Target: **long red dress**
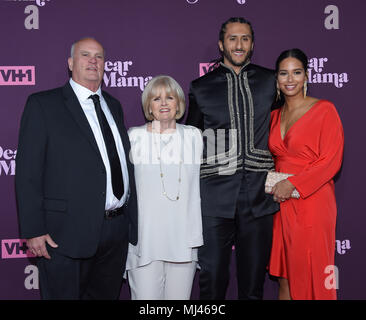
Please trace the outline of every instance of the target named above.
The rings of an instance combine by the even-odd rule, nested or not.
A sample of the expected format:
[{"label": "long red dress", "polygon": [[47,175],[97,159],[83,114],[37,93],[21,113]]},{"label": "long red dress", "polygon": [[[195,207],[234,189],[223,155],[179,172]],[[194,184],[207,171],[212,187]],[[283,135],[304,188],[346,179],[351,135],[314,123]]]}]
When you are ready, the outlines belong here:
[{"label": "long red dress", "polygon": [[341,166],[344,140],[342,124],[334,106],[331,102],[324,100],[319,100],[290,128],[282,140],[280,126],[281,109],[274,110],[271,115],[271,122],[269,142],[269,148],[274,157],[276,171],[295,174],[289,180],[300,193],[300,199],[290,199],[280,204],[280,211],[274,215],[273,241],[269,269],[271,275],[288,279],[292,299],[300,300],[315,299],[336,299],[336,281],[331,280],[334,271],[335,239],[336,216],[337,212],[333,178]]}]

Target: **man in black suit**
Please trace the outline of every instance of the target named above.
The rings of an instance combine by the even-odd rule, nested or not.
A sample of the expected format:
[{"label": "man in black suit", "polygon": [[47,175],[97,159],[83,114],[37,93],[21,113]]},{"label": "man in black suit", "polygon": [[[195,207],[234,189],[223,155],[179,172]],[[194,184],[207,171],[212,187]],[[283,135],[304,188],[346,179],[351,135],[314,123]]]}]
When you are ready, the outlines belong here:
[{"label": "man in black suit", "polygon": [[198,257],[200,268],[200,299],[225,299],[228,284],[232,246],[235,245],[238,292],[238,299],[262,299],[266,268],[269,258],[272,239],[272,216],[279,208],[270,195],[265,194],[264,187],[267,171],[273,168],[274,164],[268,148],[269,123],[272,103],[276,94],[276,83],[274,71],[251,63],[250,59],[254,44],[254,33],[250,22],[241,17],[233,17],[224,22],[219,33],[219,48],[222,56],[217,63],[217,68],[192,82],[189,95],[189,109],[186,123],[200,128],[204,133],[204,145],[203,162],[201,166],[201,199],[204,245],[198,249]]},{"label": "man in black suit", "polygon": [[104,49],[99,42],[91,38],[84,38],[73,44],[68,62],[73,77],[63,87],[33,94],[28,98],[21,120],[18,151],[16,162],[16,189],[21,236],[27,239],[27,246],[37,257],[37,263],[39,270],[41,295],[43,299],[118,299],[127,255],[128,242],[137,244],[137,205],[133,166],[129,159],[130,145],[123,119],[123,113],[119,101],[100,89],[104,72]]}]

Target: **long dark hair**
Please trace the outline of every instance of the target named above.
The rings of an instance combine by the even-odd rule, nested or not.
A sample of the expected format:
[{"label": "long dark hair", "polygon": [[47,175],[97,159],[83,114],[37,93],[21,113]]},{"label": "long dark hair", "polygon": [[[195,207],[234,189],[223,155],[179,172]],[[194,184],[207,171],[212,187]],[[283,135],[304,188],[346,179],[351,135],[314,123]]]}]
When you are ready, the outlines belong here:
[{"label": "long dark hair", "polygon": [[[227,25],[231,23],[238,23],[247,24],[249,27],[251,32],[252,38],[253,43],[254,41],[254,31],[251,22],[246,19],[242,17],[231,17],[222,24],[219,33],[219,40],[224,43],[225,32],[226,34]],[[211,71],[219,65],[224,59],[223,54],[220,50],[220,57],[212,60],[211,59],[210,64],[209,71]]]},{"label": "long dark hair", "polygon": [[280,63],[285,59],[289,57],[291,57],[295,58],[301,62],[306,73],[308,66],[308,59],[306,54],[301,50],[297,48],[292,48],[294,49],[289,49],[282,52],[279,56],[276,61],[276,66],[275,64],[276,70],[276,74],[278,74],[279,68]]}]

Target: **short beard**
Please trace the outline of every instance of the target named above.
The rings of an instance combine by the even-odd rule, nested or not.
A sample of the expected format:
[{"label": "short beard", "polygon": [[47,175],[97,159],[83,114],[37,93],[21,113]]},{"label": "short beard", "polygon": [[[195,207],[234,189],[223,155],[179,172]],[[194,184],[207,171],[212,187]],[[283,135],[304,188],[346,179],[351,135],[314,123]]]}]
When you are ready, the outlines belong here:
[{"label": "short beard", "polygon": [[252,57],[253,50],[250,50],[247,55],[244,61],[239,63],[232,60],[230,53],[227,51],[225,47],[224,46],[223,51],[220,51],[222,56],[222,62],[224,59],[224,57],[233,65],[237,67],[241,67],[245,65],[249,60],[250,62],[251,55]]}]

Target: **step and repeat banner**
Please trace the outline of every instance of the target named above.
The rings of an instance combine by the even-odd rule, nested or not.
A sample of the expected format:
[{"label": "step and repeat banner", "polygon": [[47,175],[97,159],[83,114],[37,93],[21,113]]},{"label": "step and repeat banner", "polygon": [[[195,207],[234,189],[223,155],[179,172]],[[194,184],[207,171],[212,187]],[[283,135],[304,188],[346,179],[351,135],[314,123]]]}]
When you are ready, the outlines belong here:
[{"label": "step and repeat banner", "polygon": [[[365,84],[364,77],[366,50],[364,31],[366,27],[366,2],[362,0],[138,0],[0,0],[0,99],[0,237],[1,245],[0,268],[0,299],[39,299],[38,272],[34,259],[27,249],[24,238],[20,240],[14,188],[15,164],[20,119],[28,94],[64,85],[69,79],[67,63],[72,43],[83,37],[93,37],[100,41],[106,50],[104,89],[120,100],[123,106],[127,128],[145,123],[140,102],[142,91],[152,77],[161,74],[170,75],[179,82],[187,95],[190,81],[206,73],[208,63],[219,56],[218,45],[218,35],[222,22],[233,16],[242,16],[252,22],[255,34],[253,62],[274,69],[275,60],[283,50],[297,47],[305,51],[309,58],[309,95],[330,100],[335,104],[344,126],[345,136],[345,148],[343,166],[336,178],[336,191],[338,214],[335,246],[339,299],[366,299],[366,282],[363,275],[366,265],[365,164],[366,156],[365,147],[366,133]],[[276,299],[277,284],[267,278],[265,285],[265,299]],[[235,267],[233,258],[231,279],[227,299],[236,299]],[[121,292],[121,299],[130,299],[128,286],[125,282]],[[191,299],[198,299],[198,281],[197,273]]]}]

